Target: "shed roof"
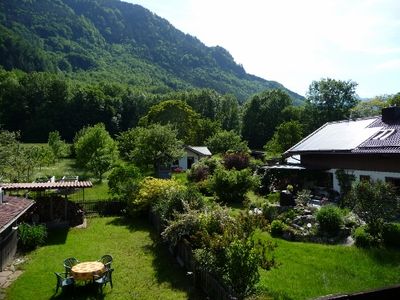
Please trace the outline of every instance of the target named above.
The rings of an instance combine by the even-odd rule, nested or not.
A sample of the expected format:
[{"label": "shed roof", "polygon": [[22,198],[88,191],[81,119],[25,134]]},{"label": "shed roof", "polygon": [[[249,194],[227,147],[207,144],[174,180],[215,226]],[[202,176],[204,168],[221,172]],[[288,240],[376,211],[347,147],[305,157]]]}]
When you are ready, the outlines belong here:
[{"label": "shed roof", "polygon": [[187,149],[197,154],[205,156],[211,156],[212,154],[208,148],[209,147],[203,146],[186,146],[186,150]]},{"label": "shed roof", "polygon": [[0,204],[0,233],[6,229],[31,207],[35,201],[24,198],[14,197],[3,195],[3,203]]},{"label": "shed roof", "polygon": [[83,188],[91,188],[92,186],[92,182],[90,181],[62,181],[58,182],[44,182],[22,183],[6,183],[0,184],[3,190],[37,190],[56,189],[60,189]]}]

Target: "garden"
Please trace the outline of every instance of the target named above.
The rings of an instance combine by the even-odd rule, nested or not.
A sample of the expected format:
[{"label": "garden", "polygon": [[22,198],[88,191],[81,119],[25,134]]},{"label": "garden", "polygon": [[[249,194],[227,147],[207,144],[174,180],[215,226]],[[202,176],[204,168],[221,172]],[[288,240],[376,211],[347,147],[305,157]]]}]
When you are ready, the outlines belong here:
[{"label": "garden", "polygon": [[[343,174],[341,201],[315,205],[310,191],[284,180],[284,184],[269,174],[260,174],[256,172],[263,163],[250,157],[246,143],[233,132],[218,133],[206,141],[214,155],[193,164],[190,171],[172,174],[172,179],[156,179],[157,168],[173,158],[180,157],[182,143],[176,140],[177,130],[169,126],[156,124],[122,133],[115,142],[101,124],[85,128],[77,134],[70,155],[59,153],[48,143],[53,155],[53,161],[28,172],[14,173],[8,170],[12,176],[31,176],[49,167],[62,172],[79,172],[96,182],[93,195],[123,203],[123,209],[107,211],[114,217],[99,216],[88,219],[87,228],[72,228],[68,230],[49,230],[47,237],[35,233],[39,224],[31,227],[20,224],[20,247],[28,261],[20,266],[25,272],[7,290],[7,299],[43,299],[68,297],[67,292],[54,295],[55,280],[53,271],[62,271],[62,261],[67,257],[77,257],[82,260],[95,260],[105,252],[114,256],[114,289],[107,287],[101,297],[112,299],[136,298],[141,299],[155,298],[169,299],[204,298],[210,281],[218,285],[225,298],[234,297],[241,299],[249,297],[260,298],[306,299],[330,294],[356,292],[398,284],[400,269],[400,226],[398,222],[398,198],[390,185],[382,182],[349,182]],[[88,299],[99,296],[78,286],[74,294],[77,299]],[[187,260],[181,258],[182,245],[186,246]],[[54,139],[61,148],[65,146],[57,135]],[[182,268],[174,261],[173,256],[177,257]],[[31,288],[41,282],[36,291]],[[25,234],[21,228],[28,228]]]}]

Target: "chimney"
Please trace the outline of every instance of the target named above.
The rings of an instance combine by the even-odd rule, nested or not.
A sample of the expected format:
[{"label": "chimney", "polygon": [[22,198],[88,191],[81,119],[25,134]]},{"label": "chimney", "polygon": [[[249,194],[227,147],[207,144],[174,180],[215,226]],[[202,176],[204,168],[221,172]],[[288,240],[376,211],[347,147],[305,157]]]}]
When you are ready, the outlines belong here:
[{"label": "chimney", "polygon": [[400,107],[394,106],[390,106],[392,107],[383,108],[382,111],[382,121],[385,123],[395,123],[399,122],[400,124]]}]

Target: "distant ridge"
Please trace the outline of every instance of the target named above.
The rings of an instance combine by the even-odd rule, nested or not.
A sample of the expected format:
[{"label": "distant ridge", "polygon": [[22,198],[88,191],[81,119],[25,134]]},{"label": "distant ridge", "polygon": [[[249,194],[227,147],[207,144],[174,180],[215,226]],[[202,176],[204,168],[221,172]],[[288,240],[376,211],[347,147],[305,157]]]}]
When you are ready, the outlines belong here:
[{"label": "distant ridge", "polygon": [[33,71],[64,72],[70,78],[82,81],[114,81],[126,83],[151,92],[159,93],[196,87],[203,88],[211,88],[221,93],[232,93],[242,102],[252,95],[267,89],[279,88],[285,90],[297,104],[303,101],[303,97],[287,89],[280,83],[263,79],[246,73],[243,67],[235,62],[230,53],[222,47],[208,47],[195,37],[185,34],[174,27],[166,20],[140,6],[116,0],[8,0],[0,2],[0,64],[7,70],[17,68],[28,72]]}]

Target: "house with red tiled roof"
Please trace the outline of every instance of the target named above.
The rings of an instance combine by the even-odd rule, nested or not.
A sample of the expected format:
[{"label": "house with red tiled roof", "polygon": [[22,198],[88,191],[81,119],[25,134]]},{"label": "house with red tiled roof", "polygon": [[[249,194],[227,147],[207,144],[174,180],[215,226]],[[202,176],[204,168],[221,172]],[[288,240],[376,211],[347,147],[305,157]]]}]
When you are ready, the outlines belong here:
[{"label": "house with red tiled roof", "polygon": [[338,181],[335,175],[336,170],[341,169],[347,173],[354,175],[356,180],[366,179],[379,180],[390,182],[395,186],[400,189],[400,107],[390,107],[382,110],[382,115],[374,117],[352,120],[346,120],[327,123],[315,131],[298,143],[284,153],[285,157],[295,157],[299,158],[299,165],[305,169],[316,170],[323,170],[330,174],[331,180],[331,187],[338,192],[340,189]]},{"label": "house with red tiled roof", "polygon": [[7,196],[0,193],[0,271],[2,271],[5,266],[10,263],[16,253],[18,237],[17,236],[17,222],[20,217],[34,204],[33,200],[23,198]]}]

